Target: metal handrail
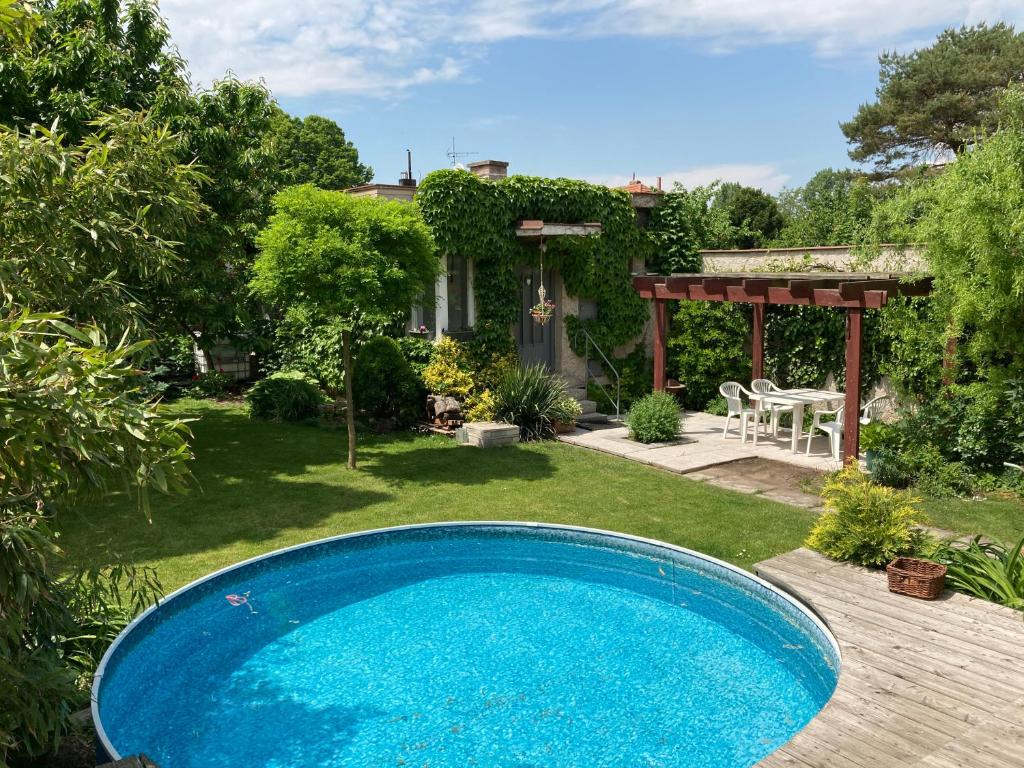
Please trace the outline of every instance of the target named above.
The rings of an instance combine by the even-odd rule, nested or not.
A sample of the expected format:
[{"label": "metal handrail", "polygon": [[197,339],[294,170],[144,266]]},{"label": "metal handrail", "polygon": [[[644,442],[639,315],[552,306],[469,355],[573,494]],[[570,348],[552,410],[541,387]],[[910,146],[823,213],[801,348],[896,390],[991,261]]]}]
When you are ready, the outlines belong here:
[{"label": "metal handrail", "polygon": [[[581,332],[585,338],[584,355],[585,377],[584,388],[586,391],[586,386],[592,378],[601,391],[614,407],[616,420],[620,419],[621,385],[621,377],[616,367],[584,327],[578,326],[574,341],[578,342],[578,337]],[[607,369],[611,371],[615,380],[615,397],[613,398],[603,384],[591,372],[589,366],[590,349],[591,345],[596,350]]]}]

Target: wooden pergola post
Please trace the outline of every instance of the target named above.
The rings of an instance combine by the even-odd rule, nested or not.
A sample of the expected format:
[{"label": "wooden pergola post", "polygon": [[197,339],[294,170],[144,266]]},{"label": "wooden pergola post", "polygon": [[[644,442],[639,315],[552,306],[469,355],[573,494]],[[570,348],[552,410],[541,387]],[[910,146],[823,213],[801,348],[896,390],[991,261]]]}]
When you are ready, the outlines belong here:
[{"label": "wooden pergola post", "polygon": [[766,305],[819,306],[847,310],[846,335],[846,377],[844,443],[844,457],[847,464],[857,461],[859,452],[860,398],[864,311],[884,308],[891,296],[925,296],[931,291],[932,278],[888,273],[690,273],[666,275],[635,275],[632,282],[639,295],[655,303],[654,389],[663,390],[666,384],[665,374],[668,328],[666,301],[699,301],[753,303],[753,338],[752,367],[754,378],[762,378],[764,374],[764,326]]},{"label": "wooden pergola post", "polygon": [[843,432],[843,460],[846,465],[854,464],[858,461],[859,445],[861,370],[863,330],[863,308],[850,306],[847,310],[846,335],[846,379],[845,408]]},{"label": "wooden pergola post", "polygon": [[668,327],[667,304],[664,299],[654,298],[654,323],[653,376],[654,380],[653,387],[655,391],[664,391],[666,384],[666,364]]},{"label": "wooden pergola post", "polygon": [[955,371],[958,340],[956,336],[951,335],[947,339],[943,359],[942,385],[946,387],[951,386],[955,378]]},{"label": "wooden pergola post", "polygon": [[764,338],[765,304],[761,303],[753,303],[752,360],[752,379],[760,379],[764,377],[763,365],[764,357]]}]

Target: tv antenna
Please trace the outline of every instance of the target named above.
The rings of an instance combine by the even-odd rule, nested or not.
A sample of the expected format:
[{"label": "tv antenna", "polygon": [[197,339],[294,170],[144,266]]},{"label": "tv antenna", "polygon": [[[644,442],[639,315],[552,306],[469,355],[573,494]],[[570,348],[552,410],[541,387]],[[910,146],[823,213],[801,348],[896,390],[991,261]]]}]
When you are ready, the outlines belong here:
[{"label": "tv antenna", "polygon": [[456,151],[455,137],[453,135],[451,146],[446,153],[451,163],[452,167],[456,167],[461,164],[461,159],[479,154],[473,151]]}]

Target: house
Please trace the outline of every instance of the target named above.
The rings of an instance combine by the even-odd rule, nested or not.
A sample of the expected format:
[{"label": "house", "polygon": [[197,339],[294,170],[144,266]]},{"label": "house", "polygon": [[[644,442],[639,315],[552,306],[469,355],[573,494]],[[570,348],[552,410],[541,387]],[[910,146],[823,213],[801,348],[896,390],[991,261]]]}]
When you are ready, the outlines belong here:
[{"label": "house", "polygon": [[[571,387],[585,389],[589,374],[600,375],[598,367],[573,352],[564,319],[569,314],[585,319],[594,316],[597,310],[596,302],[567,293],[557,271],[524,264],[517,267],[516,276],[520,285],[520,316],[510,329],[522,360],[528,363],[542,363],[565,379]],[[445,254],[441,272],[432,295],[411,309],[407,328],[410,333],[421,333],[434,339],[447,335],[457,338],[468,338],[472,333],[477,317],[474,260],[458,254]],[[416,182],[407,171],[397,184],[366,184],[346,191],[350,194],[412,201],[416,193]],[[644,227],[661,194],[660,181],[656,189],[635,180],[621,189],[629,193],[639,226]],[[482,179],[499,181],[508,177],[509,162],[497,160],[482,160],[468,164],[467,170]],[[582,222],[524,222],[520,224],[547,225],[543,231],[559,236],[585,235],[591,233]],[[548,298],[555,303],[555,312],[548,323],[540,324],[533,321],[530,310],[538,303],[537,290],[543,281]],[[624,348],[600,351],[609,358],[626,353],[635,346],[635,341]],[[538,243],[539,237],[528,228],[520,227],[518,236]],[[645,265],[640,258],[629,265],[633,271],[643,271]],[[594,349],[592,358],[596,359],[601,355]]]}]

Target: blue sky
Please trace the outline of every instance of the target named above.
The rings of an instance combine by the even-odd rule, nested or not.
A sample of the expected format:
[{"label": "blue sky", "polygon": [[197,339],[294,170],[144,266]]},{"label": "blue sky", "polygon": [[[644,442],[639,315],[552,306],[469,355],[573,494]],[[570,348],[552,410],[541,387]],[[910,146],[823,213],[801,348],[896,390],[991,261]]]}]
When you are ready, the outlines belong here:
[{"label": "blue sky", "polygon": [[581,0],[541,3],[530,0],[294,0],[286,5],[268,0],[237,0],[230,4],[230,24],[223,18],[227,4],[194,0],[163,0],[173,36],[201,84],[230,69],[241,77],[263,78],[286,110],[296,114],[320,113],[338,121],[382,182],[395,182],[411,148],[416,176],[449,164],[445,153],[454,136],[459,149],[478,152],[464,161],[492,158],[510,161],[510,172],[581,178],[604,183],[623,183],[633,174],[651,184],[658,175],[690,186],[723,177],[774,191],[805,182],[818,168],[850,166],[839,122],[849,118],[877,87],[877,52],[885,47],[909,50],[929,42],[943,27],[986,20],[1024,23],[1024,1],[991,0],[847,0]]}]

